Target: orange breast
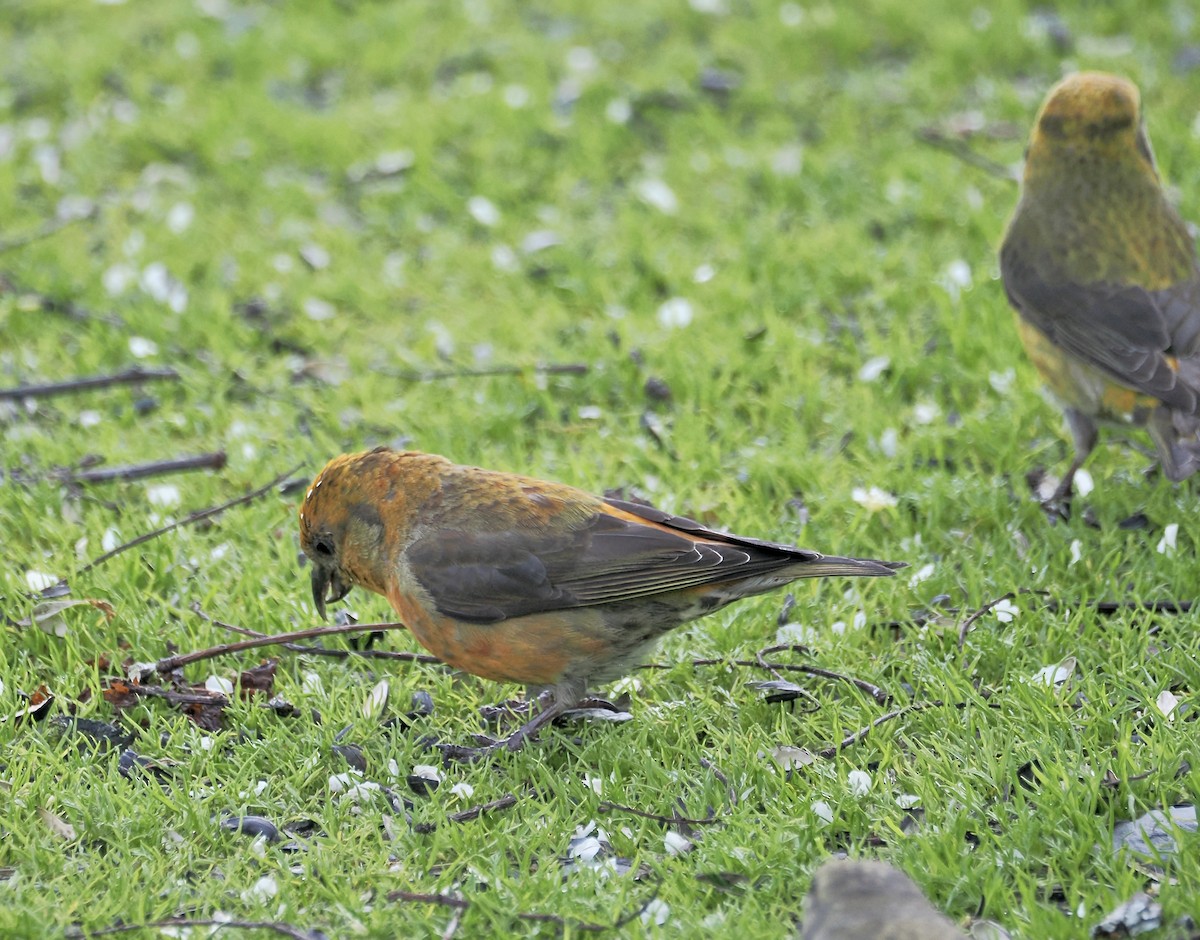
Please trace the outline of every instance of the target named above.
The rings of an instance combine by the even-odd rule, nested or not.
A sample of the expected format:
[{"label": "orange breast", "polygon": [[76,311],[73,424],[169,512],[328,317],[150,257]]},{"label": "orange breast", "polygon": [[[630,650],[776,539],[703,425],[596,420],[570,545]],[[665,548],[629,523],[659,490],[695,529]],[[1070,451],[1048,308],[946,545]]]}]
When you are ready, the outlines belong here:
[{"label": "orange breast", "polygon": [[487,679],[537,685],[554,685],[566,674],[587,674],[588,664],[604,660],[608,651],[600,610],[578,609],[525,616],[492,624],[464,623],[431,611],[411,597],[390,589],[386,595],[401,620],[426,649],[452,666]]}]

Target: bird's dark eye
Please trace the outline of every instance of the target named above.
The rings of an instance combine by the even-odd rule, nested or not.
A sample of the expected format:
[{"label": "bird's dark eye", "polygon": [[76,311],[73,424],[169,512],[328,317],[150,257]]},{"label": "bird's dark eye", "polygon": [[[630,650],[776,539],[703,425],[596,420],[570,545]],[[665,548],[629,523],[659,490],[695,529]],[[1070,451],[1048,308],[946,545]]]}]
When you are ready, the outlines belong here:
[{"label": "bird's dark eye", "polygon": [[327,535],[318,535],[313,539],[312,546],[314,553],[323,557],[332,557],[334,554],[334,547],[332,538]]}]

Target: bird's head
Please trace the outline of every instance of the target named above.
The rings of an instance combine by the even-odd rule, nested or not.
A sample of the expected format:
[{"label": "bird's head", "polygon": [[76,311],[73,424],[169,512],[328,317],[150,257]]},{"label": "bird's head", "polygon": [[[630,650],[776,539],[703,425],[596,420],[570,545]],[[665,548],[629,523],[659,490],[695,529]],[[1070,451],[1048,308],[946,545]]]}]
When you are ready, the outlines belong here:
[{"label": "bird's head", "polygon": [[1037,172],[1064,159],[1135,163],[1143,170],[1147,168],[1157,176],[1153,154],[1144,128],[1138,88],[1125,78],[1102,72],[1083,72],[1070,75],[1051,89],[1039,111],[1027,154],[1026,173]]},{"label": "bird's head", "polygon": [[388,550],[382,506],[377,497],[379,470],[374,452],[339,456],[331,460],[313,481],[299,510],[300,546],[312,565],[311,581],[313,600],[320,615],[324,620],[326,604],[343,599],[356,585],[383,594],[387,563],[391,555]]}]

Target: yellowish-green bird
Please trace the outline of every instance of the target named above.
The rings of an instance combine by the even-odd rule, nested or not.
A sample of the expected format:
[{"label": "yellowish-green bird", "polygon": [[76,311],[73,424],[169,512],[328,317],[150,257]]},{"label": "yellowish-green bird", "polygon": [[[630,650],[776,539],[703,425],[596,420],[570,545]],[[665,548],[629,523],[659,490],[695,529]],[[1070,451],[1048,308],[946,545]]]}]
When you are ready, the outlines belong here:
[{"label": "yellowish-green bird", "polygon": [[1097,71],[1070,75],[1050,91],[1039,112],[1028,144],[1020,199],[1000,248],[1000,268],[1007,296],[1015,310],[1021,340],[1055,400],[1061,405],[1074,443],[1074,458],[1048,506],[1065,507],[1071,496],[1073,477],[1097,443],[1098,424],[1145,427],[1153,441],[1166,477],[1177,482],[1200,470],[1200,280],[1194,243],[1182,219],[1166,198],[1143,122],[1138,88],[1124,78]]}]

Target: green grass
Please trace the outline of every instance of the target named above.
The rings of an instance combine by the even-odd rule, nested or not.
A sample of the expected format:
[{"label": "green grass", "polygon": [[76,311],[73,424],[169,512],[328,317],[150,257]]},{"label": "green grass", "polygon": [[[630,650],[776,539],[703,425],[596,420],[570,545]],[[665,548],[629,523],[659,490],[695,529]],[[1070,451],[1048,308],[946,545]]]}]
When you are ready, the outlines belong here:
[{"label": "green grass", "polygon": [[[338,936],[440,935],[453,910],[385,899],[389,891],[463,894],[462,934],[579,932],[577,923],[613,923],[656,893],[671,909],[663,927],[631,921],[626,935],[791,936],[813,868],[833,850],[885,857],[902,867],[958,922],[989,917],[1022,937],[1078,937],[1147,879],[1107,849],[1115,821],[1198,796],[1194,713],[1196,616],[1096,615],[1092,601],[1196,597],[1196,487],[1143,479],[1144,456],[1115,444],[1096,451],[1089,507],[1098,524],[1050,525],[1026,489],[1027,470],[1064,470],[1069,446],[1017,344],[994,253],[1017,187],[917,141],[916,131],[974,113],[991,130],[968,143],[993,161],[1016,166],[1038,100],[1065,69],[1095,67],[1126,73],[1142,87],[1154,149],[1187,217],[1200,220],[1200,164],[1193,127],[1200,74],[1171,65],[1198,31],[1184,7],[1155,17],[1133,2],[1059,5],[1076,47],[1064,57],[1014,0],[965,13],[958,3],[781,4],[731,0],[715,15],[678,3],[95,4],[10,0],[0,21],[0,241],[37,231],[70,195],[96,200],[98,215],[1,254],[0,386],[49,381],[141,364],[177,368],[183,381],[0,405],[3,612],[14,622],[32,611],[26,571],[68,578],[73,595],[112,603],[111,622],[90,608],[68,610],[66,637],[9,625],[0,648],[0,715],[44,683],[58,696],[52,712],[120,722],[139,754],[179,762],[165,781],[119,775],[116,752],[98,755],[47,722],[0,724],[0,934],[34,937],[179,916],[276,920]],[[114,528],[118,542],[246,491],[298,463],[307,477],[337,452],[399,442],[471,463],[562,480],[595,491],[617,486],[733,530],[840,553],[906,559],[913,568],[889,582],[801,584],[790,619],[813,629],[811,663],[884,686],[899,705],[930,698],[962,705],[903,714],[836,756],[785,774],[767,755],[778,746],[825,749],[890,710],[850,686],[790,675],[816,697],[793,708],[762,701],[756,669],[690,666],[693,657],[745,658],[774,641],[782,596],[754,599],[669,636],[654,658],[672,669],[639,673],[630,722],[554,728],[521,754],[444,769],[445,783],[410,812],[421,833],[379,799],[355,811],[329,794],[329,777],[347,770],[333,743],[358,743],[371,778],[405,793],[413,765],[438,762],[419,737],[466,741],[479,727],[477,708],[516,691],[432,666],[280,655],[275,691],[299,707],[293,719],[237,701],[211,736],[159,700],[117,716],[99,692],[121,665],[229,640],[189,609],[269,633],[314,626],[290,496],[271,495],[77,573]],[[221,472],[79,488],[13,481],[98,455],[117,465],[223,448],[230,459]],[[593,819],[645,878],[561,870],[572,834]],[[262,846],[217,827],[224,812],[317,823],[302,853]],[[720,814],[685,855],[667,854],[660,822],[600,809],[602,799],[656,813]],[[390,678],[389,717],[407,712],[413,691],[430,691],[437,707],[407,734],[362,714],[371,687]],[[409,381],[404,372],[584,362],[588,373]],[[1013,623],[984,615],[958,650],[957,620],[999,595],[1021,589],[1048,592],[1060,609],[1021,595]],[[1191,852],[1160,887],[1166,922],[1194,908],[1200,865]],[[187,291],[180,311],[137,285],[155,262]],[[1056,692],[1028,680],[1068,655],[1080,663],[1072,683]],[[188,680],[236,676],[257,654],[190,666]],[[943,593],[961,615],[890,631]],[[511,793],[517,805],[463,824],[445,815]],[[664,181],[679,204],[667,214],[640,196],[646,180]],[[690,326],[664,326],[658,308],[677,296],[693,305]],[[385,602],[358,592],[348,602],[364,622],[389,618]],[[872,514],[851,495],[874,485],[898,502]],[[412,166],[398,173],[367,172],[381,156],[406,151]],[[484,195],[500,213],[492,227],[468,214],[469,198]],[[1168,723],[1153,703],[1169,687],[1185,710]],[[165,482],[179,486],[178,505],[153,506],[147,494]],[[1175,555],[1156,552],[1163,525],[1182,523]],[[728,93],[700,87],[708,68],[733,79]],[[39,809],[70,822],[76,837],[56,836]],[[558,244],[527,254],[522,244],[543,230]],[[855,797],[847,775],[868,770],[872,789]],[[874,382],[858,373],[875,356],[891,362]],[[315,244],[330,260],[313,270],[299,254]],[[568,926],[518,920],[517,913],[557,914]],[[151,339],[158,352],[135,361],[132,338]],[[733,890],[712,885],[714,872],[745,877]],[[269,875],[278,893],[265,901],[250,889]],[[666,403],[645,392],[650,377],[671,389]],[[954,265],[970,273],[961,290],[946,289]],[[390,632],[383,648],[412,649],[408,635]],[[702,757],[729,777],[737,804]],[[919,797],[915,822],[896,800]],[[1117,525],[1141,511],[1147,528]]]}]

